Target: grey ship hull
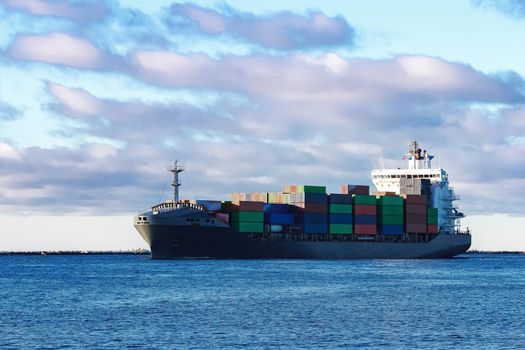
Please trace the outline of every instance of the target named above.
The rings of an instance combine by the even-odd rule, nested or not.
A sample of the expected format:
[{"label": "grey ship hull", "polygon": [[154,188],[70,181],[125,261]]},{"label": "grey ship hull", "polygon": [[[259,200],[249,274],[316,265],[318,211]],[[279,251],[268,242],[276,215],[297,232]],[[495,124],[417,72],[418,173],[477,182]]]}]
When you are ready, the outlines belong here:
[{"label": "grey ship hull", "polygon": [[471,244],[471,235],[449,235],[441,234],[427,242],[384,242],[328,241],[281,240],[264,240],[251,238],[248,234],[236,232],[227,227],[194,226],[166,224],[135,224],[136,228],[151,248],[152,258],[159,259],[199,258],[236,259],[412,259],[451,258],[468,250]]}]

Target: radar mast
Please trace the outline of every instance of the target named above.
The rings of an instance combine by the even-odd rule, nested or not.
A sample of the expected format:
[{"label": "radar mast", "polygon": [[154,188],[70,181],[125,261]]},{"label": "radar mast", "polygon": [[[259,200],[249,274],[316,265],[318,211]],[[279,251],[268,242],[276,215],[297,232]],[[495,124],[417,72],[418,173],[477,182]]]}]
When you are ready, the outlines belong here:
[{"label": "radar mast", "polygon": [[173,181],[171,185],[173,186],[174,190],[174,194],[173,199],[176,205],[179,201],[179,187],[181,186],[181,182],[179,180],[179,173],[183,172],[185,170],[184,166],[182,166],[178,164],[178,160],[176,160],[173,166],[168,166],[168,170],[173,173]]}]

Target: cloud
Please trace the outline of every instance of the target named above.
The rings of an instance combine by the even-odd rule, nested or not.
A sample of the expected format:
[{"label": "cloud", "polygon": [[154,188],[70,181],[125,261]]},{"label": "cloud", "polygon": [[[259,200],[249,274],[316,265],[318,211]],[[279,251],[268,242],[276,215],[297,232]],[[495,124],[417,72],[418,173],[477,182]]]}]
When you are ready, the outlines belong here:
[{"label": "cloud", "polygon": [[86,39],[76,37],[65,33],[55,32],[53,33],[38,35],[19,35],[12,46],[9,50],[9,55],[13,58],[20,60],[34,61],[67,66],[78,68],[93,69],[109,68],[112,64],[112,60],[109,56]]},{"label": "cloud", "polygon": [[241,13],[228,9],[226,14],[190,4],[177,4],[172,6],[172,12],[176,18],[175,24],[177,27],[184,26],[193,28],[209,35],[228,34],[271,49],[290,50],[341,46],[352,47],[355,36],[355,31],[343,17],[328,17],[320,12],[310,12],[306,15],[300,15],[289,12],[281,12],[270,16],[262,17],[246,12]]},{"label": "cloud", "polygon": [[[231,79],[232,67],[243,70],[242,58],[214,60],[202,56],[179,64],[177,60],[161,59],[151,65],[162,68],[161,83],[173,87],[188,86],[192,81],[203,87],[235,90],[244,93],[252,103],[247,105],[230,104],[224,96],[206,110],[182,103],[150,103],[97,98],[84,89],[75,89],[54,83],[48,83],[48,90],[57,100],[50,108],[65,117],[86,122],[87,128],[77,132],[99,138],[116,139],[126,144],[122,149],[86,144],[76,151],[47,152],[60,165],[112,158],[112,168],[124,167],[128,164],[138,164],[128,169],[129,177],[119,173],[96,178],[97,170],[92,171],[93,178],[78,174],[82,169],[75,168],[57,183],[52,179],[43,179],[38,183],[63,187],[64,196],[73,185],[111,192],[115,186],[127,188],[118,193],[126,199],[126,211],[140,206],[130,189],[139,185],[145,198],[155,199],[155,186],[167,182],[162,169],[174,158],[183,159],[188,166],[186,197],[202,197],[226,199],[232,191],[278,191],[282,184],[295,182],[329,184],[334,192],[338,183],[369,183],[369,173],[381,156],[389,166],[399,167],[406,143],[416,138],[443,162],[439,164],[450,172],[452,182],[465,200],[461,207],[467,212],[515,212],[522,210],[519,203],[505,199],[513,192],[517,199],[525,186],[508,186],[509,182],[517,185],[524,178],[525,160],[515,156],[524,152],[525,117],[519,83],[514,78],[509,82],[500,77],[485,75],[467,66],[424,56],[402,56],[390,61],[343,60],[337,57],[322,57],[315,60],[297,57],[263,60],[274,75],[265,76],[256,69],[261,57],[254,57],[252,69]],[[107,204],[92,206],[97,200],[89,196],[70,205],[96,211]],[[300,70],[301,84],[295,81],[297,74],[283,74],[292,67]],[[137,179],[146,176],[156,176],[154,181],[142,184]],[[493,115],[492,103],[502,104],[506,107]],[[206,74],[193,76],[193,70],[200,70]],[[116,186],[118,176],[122,177],[121,185]],[[72,159],[60,160],[69,153]],[[361,98],[349,98],[358,92]],[[25,168],[17,178],[23,179]],[[293,96],[287,95],[287,90],[293,90]]]},{"label": "cloud", "polygon": [[18,118],[21,114],[19,110],[12,106],[4,102],[0,101],[0,121],[10,121]]},{"label": "cloud", "polygon": [[494,8],[508,15],[515,17],[525,17],[525,0],[473,0],[473,3],[477,6],[482,6]]},{"label": "cloud", "polygon": [[[80,121],[82,126],[64,127],[61,136],[83,141],[74,148],[43,149],[38,147],[19,149],[13,144],[6,145],[0,167],[11,170],[0,178],[0,185],[7,189],[0,199],[5,213],[30,208],[45,213],[69,210],[91,214],[131,212],[162,199],[158,194],[166,182],[165,166],[176,158],[184,160],[188,168],[183,196],[226,199],[232,191],[278,191],[284,183],[309,183],[328,184],[331,191],[336,191],[339,183],[370,183],[369,173],[381,156],[394,167],[400,166],[400,156],[408,142],[417,137],[433,153],[446,160],[445,168],[451,172],[451,179],[466,200],[465,211],[517,211],[520,206],[513,203],[501,205],[510,191],[504,180],[520,184],[525,162],[509,155],[525,151],[520,140],[525,137],[523,81],[517,74],[487,75],[468,65],[421,55],[404,55],[385,60],[345,58],[336,54],[327,54],[315,57],[299,54],[274,57],[259,55],[212,57],[204,54],[185,55],[167,50],[140,50],[120,59],[122,63],[117,69],[108,55],[86,40],[62,34],[92,53],[78,68],[115,70],[159,87],[177,91],[214,91],[218,96],[215,102],[202,108],[185,102],[152,102],[119,99],[118,95],[102,97],[82,88],[72,88],[63,83],[47,82],[47,91],[54,101],[43,106],[65,121]],[[61,48],[56,56],[36,51],[21,56],[54,64],[71,66],[80,58],[76,50],[69,57]],[[502,105],[506,107],[492,116],[491,105]],[[231,95],[240,96],[247,102],[236,103]],[[18,39],[10,51],[14,55],[17,51]]]},{"label": "cloud", "polygon": [[[329,191],[336,191],[339,183],[369,183],[369,171],[375,166],[380,156],[395,167],[400,166],[408,134],[422,141],[422,146],[441,159],[441,163],[450,173],[452,183],[464,200],[460,204],[467,214],[493,212],[519,213],[523,210],[518,199],[525,195],[524,177],[525,160],[515,156],[525,152],[524,144],[509,144],[504,141],[511,135],[525,135],[525,109],[513,108],[503,113],[497,126],[479,110],[461,106],[449,107],[431,104],[414,116],[420,119],[429,111],[441,118],[438,124],[415,123],[406,125],[395,121],[401,111],[382,111],[382,119],[393,119],[386,134],[384,125],[369,120],[358,127],[351,127],[352,119],[338,125],[323,118],[318,122],[307,114],[286,137],[272,138],[240,125],[246,120],[256,120],[264,115],[266,124],[286,123],[286,110],[277,109],[267,115],[262,114],[244,115],[241,109],[234,110],[235,120],[219,119],[203,111],[182,105],[176,106],[148,104],[138,101],[127,102],[96,98],[87,91],[50,83],[49,88],[59,101],[54,110],[68,118],[80,118],[88,123],[87,134],[98,137],[113,137],[125,141],[125,147],[117,148],[110,145],[87,143],[75,148],[44,149],[35,147],[24,150],[5,144],[0,153],[0,167],[10,171],[0,176],[0,185],[7,190],[0,194],[3,212],[30,210],[39,213],[58,212],[100,214],[132,212],[170,196],[165,166],[177,158],[184,161],[188,171],[183,174],[183,197],[191,198],[227,199],[233,191],[279,191],[283,183],[308,183],[329,185]],[[70,108],[73,101],[83,105],[90,100],[97,108]],[[362,107],[362,118],[367,120],[367,110]],[[100,123],[100,118],[108,119],[106,123]],[[302,108],[307,111],[311,106],[307,104]]]},{"label": "cloud", "polygon": [[96,98],[86,90],[71,88],[56,83],[48,82],[48,90],[56,98],[57,102],[49,106],[50,109],[66,117],[83,122],[86,126],[85,130],[75,130],[70,137],[75,137],[75,132],[88,133],[93,136],[132,143],[142,143],[161,142],[172,137],[179,138],[178,134],[189,133],[192,129],[202,134],[211,129],[215,133],[240,132],[241,130],[232,119],[223,116],[232,108],[226,99],[220,99],[220,112],[214,112],[215,106],[205,109],[195,107],[186,103],[147,103],[140,101],[122,101]]},{"label": "cloud", "polygon": [[6,143],[0,143],[0,158],[8,159],[13,160],[20,160],[21,156],[21,152],[10,145]]},{"label": "cloud", "polygon": [[504,102],[511,102],[523,97],[496,77],[490,77],[478,72],[466,65],[448,62],[438,58],[423,56],[399,56],[394,60],[385,61],[379,60],[375,61],[363,59],[344,59],[334,54],[330,54],[317,58],[302,56],[277,57],[257,56],[229,56],[217,61],[204,54],[184,55],[167,51],[138,51],[132,57],[138,72],[146,80],[168,86],[187,86],[220,88],[246,91],[251,94],[275,93],[268,90],[268,85],[278,86],[280,90],[325,93],[324,87],[330,86],[332,94],[342,90],[355,91],[357,87],[361,90],[361,98],[378,98],[374,93],[369,95],[364,92],[388,88],[388,89],[400,91],[400,94],[423,95],[436,99],[447,98],[466,100],[500,100]]},{"label": "cloud", "polygon": [[[329,54],[316,58],[300,55],[281,57],[253,56],[228,56],[218,60],[205,55],[182,55],[174,52],[162,51],[138,51],[132,55],[133,74],[151,83],[172,87],[212,88],[238,92],[258,101],[279,101],[291,107],[295,104],[322,102],[342,102],[346,105],[376,104],[386,106],[391,103],[405,102],[409,105],[413,101],[439,102],[448,101],[462,102],[475,101],[510,103],[515,103],[525,100],[519,89],[523,84],[523,80],[514,78],[508,81],[503,76],[489,76],[463,64],[449,62],[438,58],[423,56],[399,56],[392,60],[345,59],[335,54]],[[341,111],[331,115],[336,117],[345,111]]]},{"label": "cloud", "polygon": [[66,0],[56,0],[52,1],[40,0],[5,0],[3,3],[8,9],[22,11],[39,16],[53,16],[67,18],[77,21],[84,22],[95,20],[104,17],[107,13],[107,8],[105,4],[100,1],[88,3],[78,3],[72,4]]}]

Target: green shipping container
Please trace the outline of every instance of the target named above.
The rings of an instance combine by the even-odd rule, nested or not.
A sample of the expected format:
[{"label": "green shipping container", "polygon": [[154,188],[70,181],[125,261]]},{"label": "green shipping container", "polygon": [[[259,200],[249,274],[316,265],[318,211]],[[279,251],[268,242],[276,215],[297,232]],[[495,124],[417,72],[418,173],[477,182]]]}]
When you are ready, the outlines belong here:
[{"label": "green shipping container", "polygon": [[426,216],[430,217],[433,216],[437,217],[438,215],[438,209],[436,208],[428,208],[427,213],[429,214]]},{"label": "green shipping container", "polygon": [[377,199],[377,203],[381,205],[398,206],[403,206],[403,198],[398,196],[381,196],[381,197]]},{"label": "green shipping container", "polygon": [[283,202],[286,204],[290,204],[291,202],[291,194],[289,193],[284,193],[283,196]]},{"label": "green shipping container", "polygon": [[333,234],[353,234],[353,225],[351,224],[330,224],[329,227],[330,233]]},{"label": "green shipping container", "polygon": [[377,200],[375,196],[363,195],[355,195],[353,198],[353,203],[356,205],[376,205]]},{"label": "green shipping container", "polygon": [[403,225],[404,221],[404,217],[401,215],[384,215],[382,216],[378,216],[377,219],[379,224],[390,225]]},{"label": "green shipping container", "polygon": [[404,210],[403,206],[393,205],[380,205],[378,206],[377,207],[377,215],[379,216],[383,215],[388,216],[403,216],[404,212]]},{"label": "green shipping container", "polygon": [[235,222],[233,223],[232,224],[232,228],[236,231],[241,232],[245,232],[262,233],[264,228],[264,227],[263,223],[243,222]]},{"label": "green shipping container", "polygon": [[312,193],[326,193],[326,187],[324,186],[303,185],[302,185],[297,185],[297,192]]},{"label": "green shipping container", "polygon": [[243,222],[262,223],[264,220],[264,216],[263,212],[252,212],[240,211],[238,212],[234,212],[231,214],[231,218],[233,222]]},{"label": "green shipping container", "polygon": [[427,224],[432,225],[437,225],[438,223],[438,217],[436,216],[428,216],[427,219]]},{"label": "green shipping container", "polygon": [[329,212],[332,213],[352,214],[353,210],[352,209],[352,205],[350,204],[330,204],[329,208]]}]

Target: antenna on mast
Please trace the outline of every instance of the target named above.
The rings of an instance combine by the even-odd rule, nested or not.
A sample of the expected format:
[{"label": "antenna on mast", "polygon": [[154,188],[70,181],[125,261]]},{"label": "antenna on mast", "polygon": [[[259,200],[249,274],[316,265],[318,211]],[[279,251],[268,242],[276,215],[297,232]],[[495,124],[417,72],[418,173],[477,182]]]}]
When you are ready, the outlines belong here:
[{"label": "antenna on mast", "polygon": [[181,184],[179,180],[179,173],[183,172],[185,170],[184,166],[178,165],[178,160],[176,160],[173,166],[168,167],[168,170],[173,173],[173,181],[171,185],[173,186],[174,190],[174,195],[173,199],[175,204],[177,204],[179,200],[179,188]]},{"label": "antenna on mast", "polygon": [[379,168],[382,170],[384,170],[385,166],[384,167],[384,162],[383,155],[380,155],[379,162]]}]

